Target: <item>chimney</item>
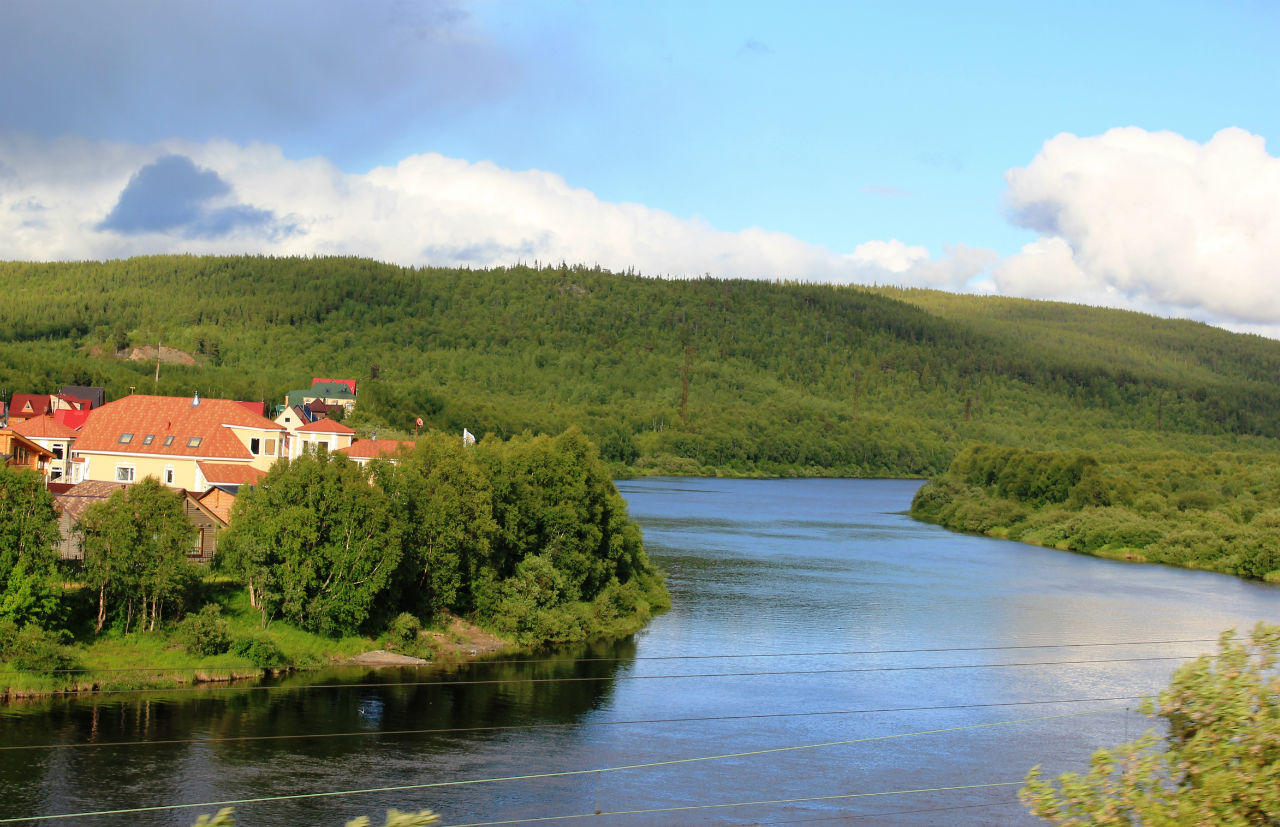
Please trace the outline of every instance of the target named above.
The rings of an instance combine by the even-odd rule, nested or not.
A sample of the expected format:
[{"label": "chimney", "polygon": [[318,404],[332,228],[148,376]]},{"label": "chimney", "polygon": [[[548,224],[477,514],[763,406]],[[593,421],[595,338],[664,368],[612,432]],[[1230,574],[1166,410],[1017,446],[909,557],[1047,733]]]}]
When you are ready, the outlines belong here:
[{"label": "chimney", "polygon": [[198,391],[194,395],[191,404],[192,407],[199,406],[200,402]]}]

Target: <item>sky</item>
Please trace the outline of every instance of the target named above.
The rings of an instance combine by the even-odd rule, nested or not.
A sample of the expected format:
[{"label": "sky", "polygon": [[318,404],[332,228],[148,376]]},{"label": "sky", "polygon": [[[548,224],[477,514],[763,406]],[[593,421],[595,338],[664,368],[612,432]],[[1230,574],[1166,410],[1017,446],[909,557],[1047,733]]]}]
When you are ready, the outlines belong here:
[{"label": "sky", "polygon": [[899,285],[1120,307],[1280,338],[1280,158],[1267,143],[1280,134],[1280,7],[1269,0],[1073,2],[821,2],[546,0],[221,0],[217,3],[146,0],[5,0],[0,3],[0,260],[84,260],[167,252],[364,256],[408,266],[486,266],[565,261],[651,275]]}]

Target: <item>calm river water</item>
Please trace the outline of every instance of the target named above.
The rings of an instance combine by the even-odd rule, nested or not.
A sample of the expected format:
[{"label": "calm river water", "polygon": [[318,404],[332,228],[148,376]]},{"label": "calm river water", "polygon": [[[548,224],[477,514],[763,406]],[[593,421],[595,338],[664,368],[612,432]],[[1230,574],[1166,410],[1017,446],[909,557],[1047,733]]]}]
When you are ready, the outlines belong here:
[{"label": "calm river water", "polygon": [[[903,515],[919,482],[844,480],[750,481],[651,479],[618,484],[644,531],[649,555],[668,571],[675,606],[633,639],[518,663],[477,663],[447,673],[414,670],[309,672],[270,687],[143,693],[0,708],[0,819],[344,791],[359,793],[236,804],[240,825],[338,825],[358,815],[432,807],[451,825],[544,822],[556,816],[609,825],[738,823],[1034,824],[1016,801],[1016,784],[1035,763],[1053,772],[1083,768],[1091,751],[1135,737],[1148,726],[1130,699],[1159,690],[1180,660],[1210,649],[1222,629],[1280,620],[1280,589],[1203,573],[1119,563],[943,531]],[[212,806],[40,821],[45,824],[189,825]]]}]

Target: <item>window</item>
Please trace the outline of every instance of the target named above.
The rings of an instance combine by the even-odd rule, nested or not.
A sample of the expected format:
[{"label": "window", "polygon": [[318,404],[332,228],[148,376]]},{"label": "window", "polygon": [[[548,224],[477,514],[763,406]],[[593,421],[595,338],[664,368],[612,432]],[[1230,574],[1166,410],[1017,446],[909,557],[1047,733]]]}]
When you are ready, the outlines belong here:
[{"label": "window", "polygon": [[133,433],[130,432],[126,433],[122,433],[118,440],[119,444],[126,444],[130,443],[134,435]]},{"label": "window", "polygon": [[199,447],[202,441],[202,437],[194,436],[189,438],[186,444],[188,448],[195,448]]},{"label": "window", "polygon": [[204,529],[198,529],[195,535],[193,545],[188,551],[188,557],[201,557],[204,537]]},{"label": "window", "polygon": [[115,469],[115,478],[117,482],[125,482],[130,483],[134,481],[135,477],[135,467],[128,465],[118,465]]},{"label": "window", "polygon": [[250,438],[249,444],[250,453],[256,456],[261,454],[261,439],[254,437],[256,438]]},{"label": "window", "polygon": [[56,444],[52,446],[52,451],[56,460],[61,460],[64,458],[64,446],[61,444]]},{"label": "window", "polygon": [[328,451],[328,441],[316,441],[316,447],[317,451]]},{"label": "window", "polygon": [[276,439],[265,439],[265,454],[269,456],[276,456]]},{"label": "window", "polygon": [[164,482],[168,485],[174,485],[175,473],[174,468],[166,468],[164,471]]},{"label": "window", "polygon": [[167,435],[163,442],[163,446],[167,447],[172,445],[175,439],[174,435]]},{"label": "window", "polygon": [[145,447],[151,445],[154,440],[155,436],[154,434],[148,434],[144,436],[144,438],[142,443]]}]

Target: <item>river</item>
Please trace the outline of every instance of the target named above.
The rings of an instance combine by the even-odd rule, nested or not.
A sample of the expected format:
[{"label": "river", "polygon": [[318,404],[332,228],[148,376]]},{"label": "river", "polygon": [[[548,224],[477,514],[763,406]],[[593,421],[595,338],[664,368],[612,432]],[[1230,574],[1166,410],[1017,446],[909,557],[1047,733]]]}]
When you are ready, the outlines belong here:
[{"label": "river", "polygon": [[[1092,750],[1138,736],[1151,723],[1134,710],[1136,697],[1159,691],[1179,661],[1209,650],[1220,630],[1280,619],[1280,589],[1213,574],[1115,562],[945,531],[904,515],[918,481],[649,479],[619,483],[652,557],[668,572],[674,608],[632,639],[507,662],[470,664],[447,672],[339,670],[293,676],[274,685],[126,694],[0,707],[0,814],[9,818],[280,797],[235,805],[240,825],[336,825],[362,814],[381,825],[384,810],[432,807],[451,825],[508,823],[565,815],[602,825],[855,823],[864,824],[1035,824],[1016,800],[1017,784],[1035,763],[1052,772],[1084,768]],[[210,806],[42,820],[46,824],[189,825]]]}]

